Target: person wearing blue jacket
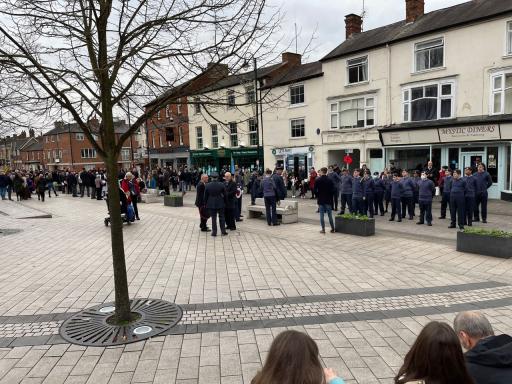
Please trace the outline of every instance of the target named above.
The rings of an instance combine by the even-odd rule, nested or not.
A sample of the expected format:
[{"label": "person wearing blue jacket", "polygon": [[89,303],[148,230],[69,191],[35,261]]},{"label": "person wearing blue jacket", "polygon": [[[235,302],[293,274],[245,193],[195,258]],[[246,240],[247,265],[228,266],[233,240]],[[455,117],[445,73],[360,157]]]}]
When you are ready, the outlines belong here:
[{"label": "person wearing blue jacket", "polygon": [[485,170],[485,166],[483,164],[479,164],[477,173],[472,177],[475,177],[477,183],[476,196],[475,206],[474,213],[474,221],[480,221],[480,216],[479,207],[481,207],[481,214],[483,223],[487,223],[487,212],[488,194],[488,190],[493,184],[492,178],[489,173]]},{"label": "person wearing blue jacket", "polygon": [[433,181],[427,177],[426,172],[422,172],[420,179],[417,183],[418,187],[418,197],[420,212],[420,216],[419,220],[416,224],[424,224],[426,220],[428,226],[432,226],[432,204],[433,196],[432,192],[436,189]]},{"label": "person wearing blue jacket", "polygon": [[379,209],[380,211],[380,216],[384,216],[384,206],[383,199],[384,201],[385,188],[386,188],[384,179],[380,177],[378,172],[374,172],[374,187],[375,191],[374,202],[374,208],[375,214],[379,214]]},{"label": "person wearing blue jacket", "polygon": [[373,179],[369,170],[366,170],[362,179],[363,189],[364,214],[369,216],[370,218],[374,218],[374,208],[375,188],[375,184]]},{"label": "person wearing blue jacket", "polygon": [[458,168],[453,172],[451,189],[450,196],[450,202],[451,224],[448,228],[456,228],[456,222],[458,225],[460,230],[464,230],[465,214],[465,204],[466,182],[461,176],[461,172]]},{"label": "person wearing blue jacket", "polygon": [[452,170],[448,168],[449,169],[445,169],[445,175],[442,179],[440,187],[443,191],[441,205],[441,214],[439,218],[440,219],[445,219],[446,217],[447,206],[449,206],[450,196],[452,181]]},{"label": "person wearing blue jacket", "polygon": [[353,173],[352,186],[352,213],[362,215],[364,214],[363,185],[360,175],[360,169],[355,169]]},{"label": "person wearing blue jacket", "polygon": [[344,214],[346,205],[351,213],[352,211],[352,183],[353,179],[348,170],[349,169],[343,168],[342,172],[341,181],[341,188],[340,192],[341,196],[341,201],[340,214]]},{"label": "person wearing blue jacket", "polygon": [[406,170],[402,170],[402,177],[400,181],[402,185],[402,194],[401,199],[402,205],[401,209],[402,219],[406,218],[406,209],[408,212],[409,220],[413,220],[415,208],[414,197],[414,191],[416,186],[413,180],[409,176],[409,172]]},{"label": "person wearing blue jacket", "polygon": [[392,209],[391,214],[389,221],[395,221],[395,215],[397,215],[397,221],[400,222],[402,221],[401,208],[401,199],[403,186],[400,181],[399,173],[393,173],[393,180],[390,184],[390,196]]},{"label": "person wearing blue jacket", "polygon": [[472,222],[473,218],[475,203],[475,199],[477,187],[477,182],[476,178],[472,174],[472,167],[465,167],[465,174],[464,178],[466,181],[465,206],[465,216],[466,214],[465,224],[472,227]]},{"label": "person wearing blue jacket", "polygon": [[388,212],[389,205],[391,201],[391,184],[393,180],[393,175],[387,172],[389,171],[385,170],[384,171],[381,177],[383,181],[384,187],[385,193],[384,191],[385,208],[384,213]]},{"label": "person wearing blue jacket", "polygon": [[334,203],[333,207],[334,211],[338,211],[338,202],[339,190],[339,186],[341,182],[341,176],[336,172],[332,166],[328,169],[327,177],[333,182],[334,190]]}]

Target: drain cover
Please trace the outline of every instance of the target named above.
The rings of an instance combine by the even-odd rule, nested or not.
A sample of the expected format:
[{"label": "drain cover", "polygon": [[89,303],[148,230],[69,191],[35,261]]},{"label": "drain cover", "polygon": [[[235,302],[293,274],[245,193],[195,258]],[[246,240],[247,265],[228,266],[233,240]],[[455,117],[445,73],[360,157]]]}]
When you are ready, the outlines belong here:
[{"label": "drain cover", "polygon": [[67,341],[71,343],[86,346],[111,346],[132,343],[155,336],[169,329],[178,323],[182,316],[182,310],[178,305],[166,301],[154,299],[132,299],[131,304],[131,311],[139,314],[141,318],[127,326],[109,325],[106,320],[113,315],[115,310],[115,303],[106,303],[85,310],[76,314],[64,322],[60,329],[60,335]]}]

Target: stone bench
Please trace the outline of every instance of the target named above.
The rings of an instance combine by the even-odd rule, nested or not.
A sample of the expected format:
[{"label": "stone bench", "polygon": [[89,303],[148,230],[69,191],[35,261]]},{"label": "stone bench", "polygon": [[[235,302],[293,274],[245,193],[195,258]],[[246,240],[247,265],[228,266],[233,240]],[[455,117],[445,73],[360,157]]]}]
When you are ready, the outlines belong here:
[{"label": "stone bench", "polygon": [[[298,223],[298,201],[285,199],[279,202],[281,203],[276,207],[276,211],[279,221],[284,224],[294,223]],[[250,205],[247,207],[249,218],[257,218],[262,216],[266,211],[263,197],[255,199],[255,205]]]},{"label": "stone bench", "polygon": [[146,193],[141,193],[141,203],[145,203],[147,204],[160,202],[162,200],[160,197],[160,193],[158,189],[147,189]]}]

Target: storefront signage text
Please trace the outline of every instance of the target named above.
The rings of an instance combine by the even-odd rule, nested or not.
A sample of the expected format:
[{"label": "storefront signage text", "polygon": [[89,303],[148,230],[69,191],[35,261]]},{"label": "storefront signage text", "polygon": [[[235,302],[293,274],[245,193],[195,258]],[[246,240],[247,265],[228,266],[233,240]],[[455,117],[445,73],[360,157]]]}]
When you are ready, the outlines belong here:
[{"label": "storefront signage text", "polygon": [[501,139],[500,134],[499,127],[496,123],[495,125],[482,125],[461,127],[443,128],[438,129],[440,140],[442,142],[448,142],[472,140],[484,140]]}]

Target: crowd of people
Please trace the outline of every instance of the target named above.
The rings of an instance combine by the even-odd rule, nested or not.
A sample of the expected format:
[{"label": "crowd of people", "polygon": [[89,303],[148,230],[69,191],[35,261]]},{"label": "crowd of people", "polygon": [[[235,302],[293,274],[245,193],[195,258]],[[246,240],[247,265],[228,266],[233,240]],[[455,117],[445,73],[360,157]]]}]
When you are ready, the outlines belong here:
[{"label": "crowd of people", "polygon": [[[468,312],[458,313],[454,320],[453,328],[446,323],[435,321],[428,323],[422,330],[406,355],[403,364],[394,379],[394,384],[512,384],[512,337],[506,334],[495,335],[489,320],[481,312]],[[263,367],[252,380],[251,384],[295,384],[299,383],[316,384],[344,384],[343,380],[332,368],[323,368],[319,355],[318,346],[309,335],[293,330],[289,330],[281,333],[274,339]],[[463,353],[462,346],[467,352]]]}]

